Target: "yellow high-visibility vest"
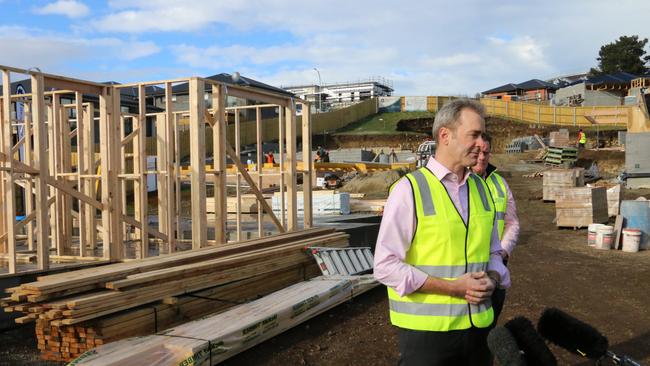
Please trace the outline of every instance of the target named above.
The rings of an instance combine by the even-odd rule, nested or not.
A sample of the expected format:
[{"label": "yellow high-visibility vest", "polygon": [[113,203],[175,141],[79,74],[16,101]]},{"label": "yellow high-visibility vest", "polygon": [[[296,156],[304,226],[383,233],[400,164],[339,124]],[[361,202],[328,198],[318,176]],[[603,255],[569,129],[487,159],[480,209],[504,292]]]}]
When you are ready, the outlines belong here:
[{"label": "yellow high-visibility vest", "polygon": [[507,200],[508,200],[506,187],[503,178],[495,172],[493,172],[486,178],[486,182],[490,190],[493,201],[494,201],[496,213],[496,218],[498,226],[499,239],[502,239],[505,226],[505,218],[507,207]]},{"label": "yellow high-visibility vest", "polygon": [[579,143],[582,144],[586,144],[587,138],[586,139],[586,135],[583,131],[580,136]]},{"label": "yellow high-visibility vest", "polygon": [[[442,183],[426,168],[421,168],[405,176],[412,186],[417,220],[416,229],[410,248],[406,254],[405,262],[423,271],[431,276],[451,280],[459,277],[468,272],[486,271],[490,256],[490,244],[495,215],[494,204],[490,198],[486,183],[472,172],[467,180],[468,188],[468,224],[464,222]],[[485,328],[492,324],[494,316],[490,300],[478,305],[470,305],[465,299],[447,295],[426,293],[417,291],[405,296],[399,296],[395,290],[388,288],[390,316],[393,325],[406,329],[430,331],[446,331],[467,329],[471,327]]]}]

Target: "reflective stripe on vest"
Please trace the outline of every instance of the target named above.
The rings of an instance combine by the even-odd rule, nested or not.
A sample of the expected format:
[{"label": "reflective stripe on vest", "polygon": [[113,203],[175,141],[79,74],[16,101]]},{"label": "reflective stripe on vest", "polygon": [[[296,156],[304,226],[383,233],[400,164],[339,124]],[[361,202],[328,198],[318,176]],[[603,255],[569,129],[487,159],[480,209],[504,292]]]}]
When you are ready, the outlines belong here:
[{"label": "reflective stripe on vest", "polygon": [[492,172],[486,181],[488,187],[489,187],[495,207],[496,211],[496,216],[497,224],[498,228],[499,238],[502,239],[505,227],[505,216],[507,208],[507,202],[506,187],[503,179],[500,175],[495,172]]},{"label": "reflective stripe on vest", "polygon": [[[416,231],[409,249],[406,254],[405,262],[434,277],[445,279],[455,279],[469,272],[485,271],[490,257],[490,242],[494,219],[494,205],[488,195],[488,187],[482,179],[472,173],[467,180],[468,220],[466,224],[451,200],[445,188],[432,172],[424,167],[406,175],[413,191],[414,203],[417,218]],[[444,331],[466,329],[473,326],[481,328],[490,326],[493,321],[493,311],[489,300],[478,306],[469,305],[465,299],[446,295],[416,292],[401,297],[392,289],[388,289],[391,322],[398,327],[415,330]]]}]

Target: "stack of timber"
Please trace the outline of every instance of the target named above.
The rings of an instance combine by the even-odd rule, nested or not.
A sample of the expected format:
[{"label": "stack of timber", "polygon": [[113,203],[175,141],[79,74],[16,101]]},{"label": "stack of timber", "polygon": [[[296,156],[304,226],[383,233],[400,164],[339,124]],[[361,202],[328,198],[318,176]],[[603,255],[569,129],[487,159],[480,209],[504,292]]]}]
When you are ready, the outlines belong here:
[{"label": "stack of timber", "polygon": [[36,281],[6,290],[12,295],[2,301],[6,312],[22,312],[26,315],[16,319],[17,324],[35,321],[38,346],[44,359],[68,361],[99,345],[131,336],[151,334],[172,326],[209,314],[220,312],[290,285],[319,275],[318,267],[304,249],[310,246],[348,247],[348,234],[335,233],[333,229],[309,229],[264,238],[132,261],[76,271],[40,277]]},{"label": "stack of timber", "polygon": [[299,283],[249,303],[241,305],[219,314],[184,324],[157,334],[144,337],[131,338],[119,341],[85,354],[73,361],[74,365],[130,366],[151,365],[215,365],[286,330],[320,314],[378,285],[371,274],[364,276],[323,276]]},{"label": "stack of timber", "polygon": [[549,165],[560,166],[560,165],[568,167],[574,165],[577,159],[577,149],[573,147],[548,147],[545,158],[545,163]]},{"label": "stack of timber", "polygon": [[568,188],[584,186],[584,168],[575,168],[571,169],[554,169],[543,171],[543,201],[557,201],[559,194]]},{"label": "stack of timber", "polygon": [[558,227],[566,227],[581,228],[593,223],[606,223],[609,219],[607,203],[607,196],[605,187],[578,187],[574,188],[567,188],[558,194],[556,202],[556,223]]}]

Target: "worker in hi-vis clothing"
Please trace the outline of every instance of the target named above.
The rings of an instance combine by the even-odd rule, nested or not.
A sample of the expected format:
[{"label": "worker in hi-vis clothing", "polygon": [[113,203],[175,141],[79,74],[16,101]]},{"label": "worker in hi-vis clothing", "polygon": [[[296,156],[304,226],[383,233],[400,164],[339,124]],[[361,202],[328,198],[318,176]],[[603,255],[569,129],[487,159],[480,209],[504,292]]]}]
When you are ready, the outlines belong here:
[{"label": "worker in hi-vis clothing", "polygon": [[470,167],[476,164],[485,130],[484,108],[480,103],[466,99],[456,99],[437,111],[432,132],[437,145],[435,155],[428,160],[425,166],[408,174],[393,185],[385,206],[375,250],[374,277],[388,288],[389,311],[392,324],[398,328],[400,365],[490,365],[491,358],[486,339],[494,318],[490,297],[496,287],[510,287],[509,271],[503,264],[495,214],[495,208],[485,181],[471,172]]},{"label": "worker in hi-vis clothing", "polygon": [[582,129],[579,129],[578,136],[578,148],[580,149],[584,149],[586,144],[587,140],[585,132],[584,133]]},{"label": "worker in hi-vis clothing", "polygon": [[[508,185],[505,180],[498,172],[496,167],[490,164],[492,140],[491,136],[484,134],[482,143],[480,143],[480,151],[477,164],[472,167],[473,172],[483,178],[486,182],[488,186],[495,206],[499,237],[502,249],[500,253],[506,266],[509,258],[513,250],[517,243],[519,232],[519,221],[517,216],[516,207],[513,195]],[[502,310],[505,299],[505,289],[496,288],[492,296],[492,304],[494,311],[496,322]]]}]

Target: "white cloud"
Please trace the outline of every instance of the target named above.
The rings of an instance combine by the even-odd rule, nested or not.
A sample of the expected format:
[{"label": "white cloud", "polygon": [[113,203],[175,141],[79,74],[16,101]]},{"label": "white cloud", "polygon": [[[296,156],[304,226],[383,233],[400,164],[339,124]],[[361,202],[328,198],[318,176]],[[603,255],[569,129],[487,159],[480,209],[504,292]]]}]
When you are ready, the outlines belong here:
[{"label": "white cloud", "polygon": [[[188,72],[170,76],[206,75],[237,70],[248,76],[276,85],[311,83],[318,79],[312,67],[318,67],[324,82],[355,80],[377,75],[394,80],[396,93],[409,95],[473,93],[506,83],[587,70],[595,65],[599,46],[616,40],[620,35],[639,34],[642,38],[649,37],[645,17],[650,11],[650,1],[623,0],[620,4],[605,0],[569,2],[550,0],[543,3],[515,2],[486,3],[480,0],[464,0],[445,5],[416,0],[400,3],[370,0],[314,2],[302,7],[290,0],[195,0],[190,3],[178,0],[108,0],[108,7],[94,12],[101,15],[69,23],[74,35],[30,34],[32,43],[26,44],[4,41],[0,33],[0,46],[11,51],[0,53],[0,62],[21,53],[27,54],[18,65],[59,61],[61,63],[104,59],[105,66],[117,61],[126,70],[131,61],[160,52],[165,56],[151,61],[162,68],[178,68]],[[85,69],[95,69],[94,64],[84,61]],[[139,80],[152,79],[143,73]],[[608,27],[592,27],[603,22]],[[96,30],[104,36],[96,38]]]},{"label": "white cloud", "polygon": [[22,67],[38,67],[42,70],[57,70],[66,69],[80,63],[86,62],[91,65],[95,62],[98,66],[105,61],[115,62],[120,61],[128,61],[152,55],[161,50],[157,45],[149,41],[126,41],[116,38],[107,37],[101,38],[80,38],[65,34],[53,34],[47,31],[14,26],[0,26],[0,49],[9,51],[0,53],[0,64]]},{"label": "white cloud", "polygon": [[62,15],[66,16],[70,18],[79,18],[88,15],[90,12],[89,8],[81,2],[74,0],[59,0],[53,3],[50,3],[41,8],[33,8],[34,13],[44,15]]}]

